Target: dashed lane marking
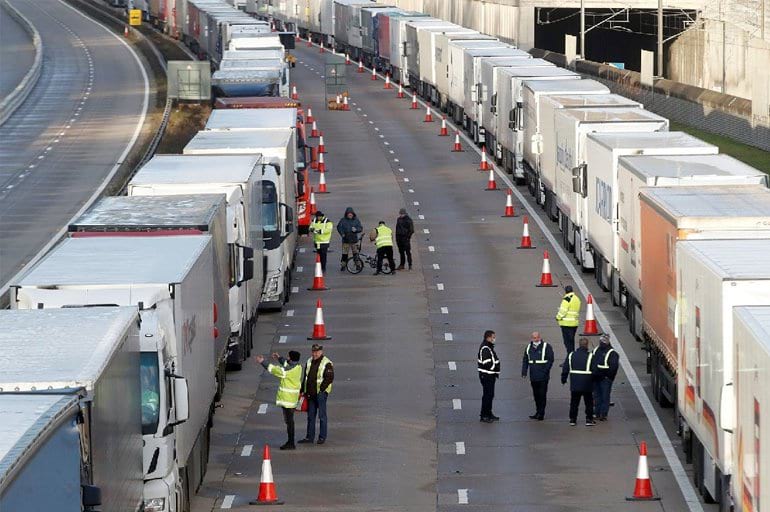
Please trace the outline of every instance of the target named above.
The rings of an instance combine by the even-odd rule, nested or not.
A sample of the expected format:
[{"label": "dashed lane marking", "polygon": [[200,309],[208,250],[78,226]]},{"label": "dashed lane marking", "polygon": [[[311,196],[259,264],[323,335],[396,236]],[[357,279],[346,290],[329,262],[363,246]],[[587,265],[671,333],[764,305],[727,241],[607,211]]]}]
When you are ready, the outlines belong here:
[{"label": "dashed lane marking", "polygon": [[429,253],[430,252],[435,252],[435,247],[433,246],[428,246]]},{"label": "dashed lane marking", "polygon": [[414,189],[408,189],[408,192],[411,193],[415,193]]},{"label": "dashed lane marking", "polygon": [[388,146],[391,144],[387,141],[385,141],[382,143],[386,146]]},{"label": "dashed lane marking", "polygon": [[297,272],[300,273],[304,271],[304,267],[302,266],[297,266],[296,269]]},{"label": "dashed lane marking", "polygon": [[410,181],[409,178],[405,178],[407,177],[403,178],[404,183],[405,182],[409,182]]},{"label": "dashed lane marking", "polygon": [[253,445],[249,444],[250,445],[244,445],[242,449],[241,454],[242,457],[246,457],[251,456],[253,448]]},{"label": "dashed lane marking", "polygon": [[437,289],[440,291],[444,291],[444,284],[442,283],[437,283]]},{"label": "dashed lane marking", "polygon": [[456,454],[459,455],[465,455],[466,451],[465,450],[465,443],[461,441],[455,443]]},{"label": "dashed lane marking", "polygon": [[456,398],[452,400],[453,409],[456,410],[461,410],[462,408],[462,404],[461,399]]},{"label": "dashed lane marking", "polygon": [[442,314],[449,314],[448,308],[446,307],[441,307],[440,310]]},{"label": "dashed lane marking", "polygon": [[268,406],[267,402],[262,404],[261,403],[258,409],[257,414],[266,414]]},{"label": "dashed lane marking", "polygon": [[306,252],[306,248],[302,247],[304,248],[300,248],[299,251],[300,253],[304,253]]},{"label": "dashed lane marking", "polygon": [[424,228],[423,231],[424,234],[430,234],[430,230],[426,228]]},{"label": "dashed lane marking", "polygon": [[287,336],[285,335],[283,335],[279,337],[278,343],[281,344],[285,344],[287,341]]},{"label": "dashed lane marking", "polygon": [[235,498],[235,495],[226,495],[224,498],[220,507],[222,509],[231,509]]},{"label": "dashed lane marking", "polygon": [[448,363],[448,367],[450,371],[456,371],[457,369],[456,362],[452,361],[449,361]]},{"label": "dashed lane marking", "polygon": [[445,333],[444,334],[444,340],[447,341],[453,341],[453,334],[448,332],[447,332]]},{"label": "dashed lane marking", "polygon": [[404,172],[404,168],[398,168],[398,171],[403,173]]},{"label": "dashed lane marking", "polygon": [[389,154],[394,154],[395,153],[394,150],[389,150]]},{"label": "dashed lane marking", "polygon": [[417,201],[414,201],[413,204],[414,206],[418,206],[421,204]]},{"label": "dashed lane marking", "polygon": [[419,220],[425,220],[425,216],[421,214],[419,214],[418,217]]},{"label": "dashed lane marking", "polygon": [[380,131],[379,127],[375,127],[374,130],[378,132]]},{"label": "dashed lane marking", "polygon": [[292,287],[291,289],[291,293],[297,293],[299,292],[299,288],[297,287]]},{"label": "dashed lane marking", "polygon": [[287,309],[286,316],[289,317],[293,317],[294,315],[294,310],[292,309],[288,310]]},{"label": "dashed lane marking", "polygon": [[458,504],[469,504],[468,489],[458,489],[457,494],[458,492]]},{"label": "dashed lane marking", "polygon": [[433,265],[433,269],[436,270],[440,270],[440,265],[435,263]]}]

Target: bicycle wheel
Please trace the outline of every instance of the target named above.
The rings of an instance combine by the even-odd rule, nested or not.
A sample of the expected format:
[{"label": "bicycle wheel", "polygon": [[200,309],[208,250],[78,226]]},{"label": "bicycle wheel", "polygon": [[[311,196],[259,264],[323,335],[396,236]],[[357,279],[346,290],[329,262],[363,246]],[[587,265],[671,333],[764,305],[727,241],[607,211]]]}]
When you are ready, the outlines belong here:
[{"label": "bicycle wheel", "polygon": [[348,272],[352,274],[357,274],[361,272],[364,267],[364,263],[360,257],[355,256],[347,260],[346,267]]},{"label": "bicycle wheel", "polygon": [[388,274],[392,274],[394,271],[394,269],[390,267],[389,263],[386,258],[382,263],[382,273],[387,275]]}]

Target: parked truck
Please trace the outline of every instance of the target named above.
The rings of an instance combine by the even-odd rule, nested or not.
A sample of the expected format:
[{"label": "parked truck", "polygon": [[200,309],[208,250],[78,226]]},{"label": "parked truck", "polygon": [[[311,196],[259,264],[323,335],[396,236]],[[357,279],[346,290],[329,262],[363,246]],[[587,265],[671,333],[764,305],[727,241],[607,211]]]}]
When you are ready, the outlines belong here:
[{"label": "parked truck", "polygon": [[[72,308],[84,312],[100,310],[102,306],[138,306],[141,323],[136,368],[121,367],[122,375],[131,375],[142,385],[141,432],[143,441],[144,493],[145,510],[166,511],[189,511],[191,497],[201,485],[207,466],[216,387],[215,375],[217,361],[214,355],[216,311],[211,277],[214,272],[211,236],[207,235],[161,237],[103,237],[66,239],[22,276],[13,286],[11,306],[16,309]],[[125,410],[139,410],[139,404],[124,408],[125,396],[114,399]],[[119,421],[112,417],[110,424],[113,428]],[[126,510],[107,506],[104,510]],[[184,393],[189,395],[189,403],[185,402]]]},{"label": "parked truck", "polygon": [[259,155],[251,156],[196,157],[179,155],[157,155],[138,171],[127,187],[128,196],[158,196],[200,194],[224,194],[226,198],[226,233],[228,261],[228,287],[229,329],[220,332],[228,338],[229,364],[232,369],[239,370],[253,343],[253,332],[264,281],[265,264],[263,252],[262,210],[260,180],[264,168],[271,167],[263,162]]},{"label": "parked truck", "polygon": [[723,419],[735,418],[735,402],[731,395],[734,389],[735,347],[740,340],[734,340],[733,309],[739,306],[770,306],[770,239],[745,240],[711,240],[681,241],[676,244],[677,274],[679,284],[676,314],[676,332],[680,349],[678,371],[678,420],[684,439],[684,446],[688,459],[692,460],[695,484],[707,500],[721,503],[720,510],[730,510],[729,486],[735,463],[733,455],[733,431],[723,429]]},{"label": "parked truck", "polygon": [[770,190],[760,185],[742,186],[644,187],[639,191],[639,233],[644,249],[635,255],[641,282],[642,324],[644,345],[648,354],[653,398],[664,406],[671,406],[677,403],[677,377],[679,353],[675,322],[679,280],[677,274],[676,243],[687,240],[770,238]]},{"label": "parked truck", "polygon": [[0,510],[11,512],[75,512],[96,510],[132,512],[151,509],[143,508],[142,438],[139,336],[139,321],[137,307],[100,307],[53,310],[0,311],[0,344],[4,353],[0,366],[0,413],[3,417],[0,440]]},{"label": "parked truck", "polygon": [[264,168],[259,186],[262,190],[262,205],[264,248],[267,257],[265,283],[260,307],[264,309],[281,309],[288,300],[290,293],[297,239],[295,219],[297,191],[296,184],[296,151],[295,132],[292,126],[285,128],[226,131],[200,131],[183,150],[185,155],[248,155],[261,154],[265,161],[273,165]]}]

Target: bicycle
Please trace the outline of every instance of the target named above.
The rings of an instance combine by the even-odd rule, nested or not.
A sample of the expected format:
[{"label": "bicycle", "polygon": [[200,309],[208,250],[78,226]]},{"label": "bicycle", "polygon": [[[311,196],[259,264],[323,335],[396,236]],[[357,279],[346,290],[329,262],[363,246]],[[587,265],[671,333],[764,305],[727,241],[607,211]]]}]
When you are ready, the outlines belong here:
[{"label": "bicycle", "polygon": [[[377,260],[376,256],[372,257],[361,252],[362,247],[363,235],[358,238],[358,251],[346,262],[346,270],[352,274],[359,274],[367,264],[373,269],[377,269]],[[384,274],[392,274],[395,270],[391,268],[387,259],[383,259],[381,272]]]}]

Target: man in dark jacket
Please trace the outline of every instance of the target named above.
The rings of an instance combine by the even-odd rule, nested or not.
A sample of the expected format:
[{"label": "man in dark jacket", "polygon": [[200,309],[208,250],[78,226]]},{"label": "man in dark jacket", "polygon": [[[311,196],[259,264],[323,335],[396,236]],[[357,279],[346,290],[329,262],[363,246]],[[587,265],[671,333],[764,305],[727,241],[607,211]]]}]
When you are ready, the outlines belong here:
[{"label": "man in dark jacket", "polygon": [[400,258],[400,264],[397,270],[403,270],[406,262],[408,262],[409,270],[412,270],[412,263],[411,244],[410,240],[414,232],[414,225],[412,220],[408,215],[405,209],[401,208],[399,212],[399,215],[396,226],[396,242],[398,247]]},{"label": "man in dark jacket", "polygon": [[491,423],[499,420],[499,417],[495,416],[492,411],[495,384],[500,372],[500,360],[495,352],[494,345],[496,339],[496,335],[494,331],[488,330],[484,332],[484,339],[479,348],[477,356],[477,368],[483,392],[481,405],[480,422]]},{"label": "man in dark jacket", "polygon": [[606,421],[609,410],[611,389],[619,367],[619,355],[611,346],[609,335],[601,335],[599,346],[595,349],[593,354],[594,374],[593,396],[595,407],[595,415],[601,421]]},{"label": "man in dark jacket", "polygon": [[545,412],[548,384],[550,376],[550,372],[554,362],[554,355],[552,347],[542,339],[538,331],[531,334],[531,339],[526,348],[522,360],[522,378],[526,378],[528,371],[536,407],[536,412],[528,418],[543,421]]},{"label": "man in dark jacket", "polygon": [[355,256],[358,252],[358,238],[363,231],[362,225],[355,213],[352,207],[346,208],[344,216],[340,219],[337,225],[337,230],[342,239],[342,250],[340,271],[345,271],[348,258],[349,251]]},{"label": "man in dark jacket", "polygon": [[580,402],[582,398],[585,404],[586,420],[586,426],[592,426],[596,425],[593,418],[593,381],[592,364],[593,354],[588,348],[588,338],[580,338],[578,349],[568,355],[562,367],[561,382],[565,385],[569,376],[571,396],[569,414],[571,426],[575,426]]},{"label": "man in dark jacket", "polygon": [[323,354],[323,345],[313,344],[311,349],[312,357],[307,361],[304,374],[304,380],[302,388],[308,402],[307,436],[298,443],[313,443],[315,439],[315,424],[316,416],[319,417],[320,430],[317,444],[324,444],[327,437],[327,411],[326,407],[328,396],[331,391],[334,378],[334,368],[331,360]]}]

